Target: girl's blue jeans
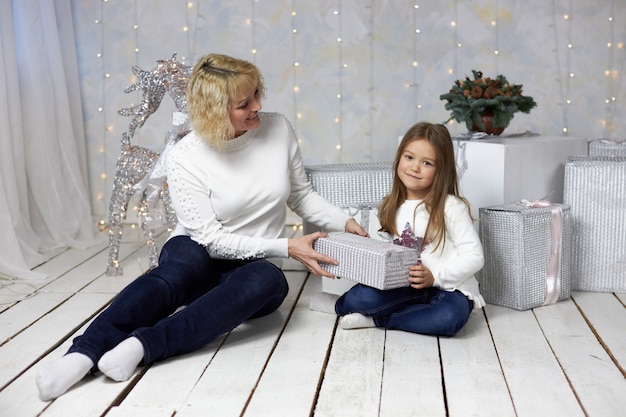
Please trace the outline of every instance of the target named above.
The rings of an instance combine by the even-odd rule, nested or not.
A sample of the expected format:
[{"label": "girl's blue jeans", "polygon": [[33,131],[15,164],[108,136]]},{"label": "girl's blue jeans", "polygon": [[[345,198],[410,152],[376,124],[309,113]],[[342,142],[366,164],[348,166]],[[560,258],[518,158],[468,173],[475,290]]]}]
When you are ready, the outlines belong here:
[{"label": "girl's blue jeans", "polygon": [[[242,261],[211,259],[206,249],[186,236],[178,236],[166,241],[159,258],[159,266],[136,279],[118,294],[109,307],[94,320],[82,335],[75,338],[69,352],[85,353],[96,365],[102,355],[130,336],[137,337],[144,346],[143,365],[196,350],[249,319],[264,316],[276,310],[282,303],[288,292],[288,284],[282,271],[276,265],[264,260]],[[176,312],[181,305],[187,307]]]},{"label": "girl's blue jeans", "polygon": [[408,287],[386,290],[381,290],[363,285],[358,283],[338,299],[335,306],[336,312],[339,316],[357,312],[372,317],[376,326],[388,329],[395,329],[422,334],[442,336],[453,336],[466,324],[473,308],[473,302],[460,291],[451,292],[432,287],[419,290]]}]

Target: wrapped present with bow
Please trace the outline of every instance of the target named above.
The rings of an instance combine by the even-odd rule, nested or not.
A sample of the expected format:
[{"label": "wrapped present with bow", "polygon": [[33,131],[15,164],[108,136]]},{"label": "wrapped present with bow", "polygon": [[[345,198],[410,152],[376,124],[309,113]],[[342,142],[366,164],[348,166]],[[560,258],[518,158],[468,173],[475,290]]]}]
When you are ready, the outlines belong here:
[{"label": "wrapped present with bow", "polygon": [[338,266],[320,262],[321,267],[337,277],[345,279],[383,290],[409,286],[408,278],[410,266],[417,264],[420,257],[419,249],[396,244],[389,242],[342,232],[334,232],[323,238],[317,239],[314,244],[315,250],[338,261]]},{"label": "wrapped present with bow", "polygon": [[480,290],[486,302],[519,310],[525,310],[554,303],[570,298],[570,264],[572,227],[571,206],[563,204],[555,204],[541,200],[533,202],[523,200],[518,202],[479,209],[480,223],[479,231],[484,250],[485,258],[484,266],[477,276],[480,283]]}]

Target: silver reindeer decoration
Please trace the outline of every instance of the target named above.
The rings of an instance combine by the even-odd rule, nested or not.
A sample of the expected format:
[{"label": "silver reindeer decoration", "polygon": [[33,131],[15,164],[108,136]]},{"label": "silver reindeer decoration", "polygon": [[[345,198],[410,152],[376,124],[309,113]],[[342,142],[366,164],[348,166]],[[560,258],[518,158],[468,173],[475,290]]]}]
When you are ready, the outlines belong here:
[{"label": "silver reindeer decoration", "polygon": [[153,268],[158,265],[158,252],[152,233],[157,224],[163,224],[157,208],[160,201],[163,205],[165,216],[165,223],[172,229],[176,224],[176,218],[168,192],[164,169],[159,162],[159,153],[141,146],[131,145],[136,129],[142,127],[150,115],[155,113],[167,92],[174,101],[177,111],[174,115],[173,129],[168,133],[168,146],[172,145],[181,137],[188,132],[186,120],[187,107],[186,88],[191,71],[191,67],[185,65],[176,60],[176,53],[171,59],[157,61],[157,65],[147,72],[134,65],[132,69],[138,80],[126,89],[124,93],[143,90],[141,103],[135,106],[119,110],[120,115],[132,117],[128,130],[122,134],[121,153],[117,161],[112,194],[109,207],[109,252],[106,275],[119,275],[123,273],[119,260],[119,249],[129,202],[136,192],[142,192],[139,207],[139,220],[149,251],[149,267]]}]

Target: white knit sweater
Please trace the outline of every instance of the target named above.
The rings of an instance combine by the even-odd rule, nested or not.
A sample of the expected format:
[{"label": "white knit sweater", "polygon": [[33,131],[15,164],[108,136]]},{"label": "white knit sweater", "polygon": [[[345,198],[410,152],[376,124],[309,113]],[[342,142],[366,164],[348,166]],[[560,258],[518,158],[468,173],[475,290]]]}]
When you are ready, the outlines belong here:
[{"label": "white knit sweater", "polygon": [[167,155],[167,182],[179,223],[170,236],[187,235],[206,248],[213,258],[241,259],[264,258],[288,258],[288,243],[284,235],[287,206],[303,218],[329,231],[343,231],[349,216],[313,191],[307,179],[299,148],[293,129],[285,117],[276,113],[258,113],[261,120],[259,127],[227,142],[224,149],[216,150],[192,131],[178,142]]},{"label": "white knit sweater", "polygon": [[[445,246],[440,246],[436,251],[434,243],[427,244],[422,252],[421,257],[423,264],[432,271],[435,281],[433,286],[449,291],[459,290],[473,300],[475,308],[481,308],[486,304],[479,290],[479,285],[475,275],[483,266],[484,260],[483,248],[467,208],[463,202],[454,196],[448,195],[445,206],[446,238]],[[407,200],[398,209],[396,213],[396,226],[399,231],[403,230],[406,223],[410,224],[416,236],[423,236],[429,219],[429,215],[421,200]]]}]

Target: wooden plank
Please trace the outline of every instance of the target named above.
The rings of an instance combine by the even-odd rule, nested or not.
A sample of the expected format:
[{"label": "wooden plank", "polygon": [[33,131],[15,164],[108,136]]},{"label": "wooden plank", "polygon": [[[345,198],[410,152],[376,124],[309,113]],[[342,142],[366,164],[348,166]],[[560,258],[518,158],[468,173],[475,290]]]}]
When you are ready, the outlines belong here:
[{"label": "wooden plank", "polygon": [[[19,375],[14,381],[0,392],[0,410],[16,410],[20,412],[6,415],[35,416],[45,410],[45,415],[60,415],[67,417],[74,415],[78,417],[102,415],[114,400],[136,379],[137,375],[126,383],[114,383],[106,379],[103,375],[93,376],[89,375],[67,393],[51,403],[39,401],[35,381],[35,375],[39,365],[32,366],[34,362],[48,350],[60,343],[44,360],[55,360],[66,352],[75,336],[82,333],[88,324],[85,321],[110,301],[114,294],[108,293],[78,293],[70,297],[66,292],[43,292],[38,295],[40,301],[43,297],[65,297],[66,301],[57,308],[46,312],[43,317],[0,349],[0,362],[5,358],[12,358],[11,369],[6,371],[0,364],[1,377],[13,374],[12,378]],[[71,271],[64,279],[71,279],[74,273],[78,278],[103,271],[107,265],[95,256]],[[130,274],[138,272],[133,265],[127,265],[124,260],[123,265]],[[97,379],[106,382],[105,389],[97,383],[89,383]],[[109,278],[101,273],[100,278],[104,279]],[[80,331],[73,331],[82,324]],[[137,250],[130,245],[132,251]],[[75,403],[81,404],[78,408]]]},{"label": "wooden plank", "polygon": [[[485,306],[489,325],[500,361],[515,407],[518,417],[532,417],[544,415],[569,417],[580,416],[584,414],[561,368],[543,334],[536,320],[532,310],[520,311],[492,305]],[[540,308],[552,308],[550,306]]]},{"label": "wooden plank", "polygon": [[380,410],[380,417],[415,416],[433,417],[446,416],[445,400],[443,395],[441,367],[439,360],[439,351],[438,342],[436,337],[421,335],[399,331],[387,331],[384,356],[383,380]]},{"label": "wooden plank", "polygon": [[170,409],[165,409],[161,407],[133,407],[132,410],[127,408],[117,406],[112,408],[106,413],[106,417],[170,417],[174,415],[175,411]]},{"label": "wooden plank", "polygon": [[177,410],[177,417],[205,415],[215,415],[223,417],[234,416],[239,416],[242,412],[255,387],[278,340],[285,324],[298,297],[307,274],[303,272],[293,272],[288,275],[290,290],[286,299],[277,311],[267,316],[245,323],[233,330],[219,350],[198,382],[191,391],[183,406]]},{"label": "wooden plank", "polygon": [[43,273],[48,275],[48,279],[40,281],[43,284],[48,284],[77,266],[80,265],[89,259],[106,250],[107,246],[104,236],[92,246],[85,249],[69,248],[38,267],[33,269],[37,272]]},{"label": "wooden plank", "polygon": [[[105,254],[101,253],[89,258],[79,257],[73,257],[72,261],[81,261],[80,265],[70,269],[67,273],[53,280],[38,290],[37,294],[14,305],[0,315],[0,340],[5,340],[31,325],[40,318],[64,302],[83,287],[90,283],[98,280],[110,283],[118,283],[118,285],[110,290],[111,293],[119,291],[122,287],[119,283],[124,277],[134,276],[138,271],[131,266],[127,266],[128,273],[121,277],[108,277],[103,275]],[[129,246],[119,253],[125,258],[136,251],[137,247]],[[73,250],[63,253],[73,252]]]},{"label": "wooden plank", "polygon": [[68,300],[57,308],[53,313],[45,316],[5,344],[0,349],[0,387],[4,385],[38,360],[49,348],[57,343],[60,337],[65,338],[67,334],[73,333],[84,321],[94,309],[107,303],[111,296],[107,294],[78,294]]},{"label": "wooden plank", "polygon": [[588,326],[572,302],[561,302],[546,308],[539,308],[534,311],[548,341],[587,415],[592,416],[613,416],[622,415],[626,409],[626,381]]},{"label": "wooden plank", "polygon": [[625,379],[626,377],[626,307],[611,293],[601,293],[575,292],[571,295],[576,304],[583,312],[585,318],[609,355],[613,360]]},{"label": "wooden plank", "polygon": [[245,411],[244,415],[257,417],[264,416],[309,416],[317,393],[317,389],[326,359],[328,348],[333,336],[337,316],[309,310],[308,304],[311,296],[321,291],[321,280],[312,274],[307,280],[302,294],[279,342],[272,355]]},{"label": "wooden plank", "polygon": [[[93,305],[100,306],[107,302],[110,296],[106,294],[78,294],[56,309],[53,313],[47,315],[6,344],[0,348],[0,385],[4,385],[16,378],[12,383],[0,391],[0,409],[12,416],[36,416],[49,405],[39,400],[35,382],[36,366],[32,366],[49,349],[56,344],[60,336],[68,333],[72,334],[72,329],[77,328],[94,308]],[[51,356],[55,359],[61,356],[68,348],[70,342],[68,339],[65,344],[55,350]]]},{"label": "wooden plank", "polygon": [[440,338],[440,347],[449,417],[463,416],[500,417],[515,416],[515,412],[485,317],[483,310],[474,310],[467,324],[452,338]]},{"label": "wooden plank", "polygon": [[337,328],[326,370],[314,413],[315,417],[338,416],[357,416],[362,417],[377,416],[380,404],[385,336],[384,329],[374,328],[345,330]]},{"label": "wooden plank", "polygon": [[32,299],[23,301],[17,304],[0,315],[0,346],[16,336],[34,322],[70,297],[66,294],[46,293],[39,293]]}]

